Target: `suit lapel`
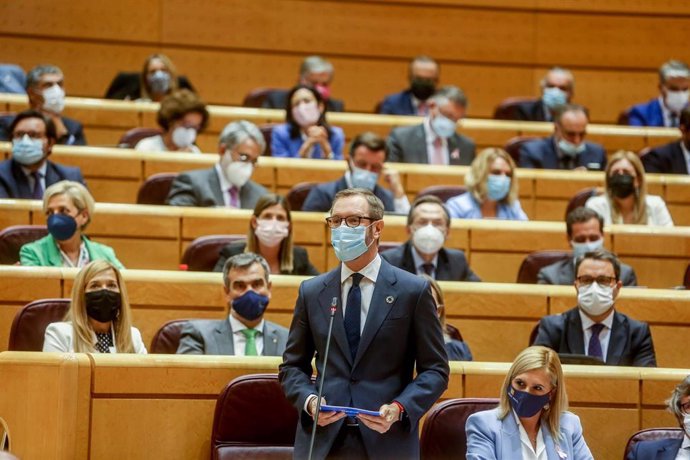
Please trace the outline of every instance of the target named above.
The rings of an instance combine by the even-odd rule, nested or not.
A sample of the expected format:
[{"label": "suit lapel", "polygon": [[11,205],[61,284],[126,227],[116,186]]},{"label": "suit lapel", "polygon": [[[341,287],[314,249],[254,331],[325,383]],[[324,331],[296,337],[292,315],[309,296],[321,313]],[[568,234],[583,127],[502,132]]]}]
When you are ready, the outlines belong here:
[{"label": "suit lapel", "polygon": [[274,327],[268,321],[264,321],[263,340],[263,356],[277,356],[277,343],[278,339],[276,335],[276,331]]},{"label": "suit lapel", "polygon": [[216,345],[219,353],[222,354],[235,355],[233,333],[228,317],[224,321],[219,321],[215,331],[215,335]]},{"label": "suit lapel", "polygon": [[611,330],[609,340],[606,360],[606,364],[616,365],[620,364],[622,357],[627,346],[628,329],[628,325],[622,316],[618,312],[614,311],[614,316]]},{"label": "suit lapel", "polygon": [[412,245],[409,240],[403,244],[403,257],[401,263],[401,268],[411,273],[416,274],[416,269],[412,252]]},{"label": "suit lapel", "polygon": [[438,253],[437,263],[435,276],[436,280],[452,280],[457,281],[459,278],[459,274],[453,273],[453,267],[449,260],[448,254],[444,248],[441,248]]},{"label": "suit lapel", "polygon": [[[224,195],[225,191],[221,190],[221,186],[214,166],[209,170],[208,184],[213,200],[217,206],[224,206]],[[240,201],[242,198],[240,195]],[[241,189],[240,192],[241,195]]]},{"label": "suit lapel", "polygon": [[672,146],[672,154],[671,158],[672,166],[672,171],[677,171],[684,174],[688,174],[687,164],[679,141]]},{"label": "suit lapel", "polygon": [[577,307],[566,312],[565,316],[567,335],[566,339],[568,348],[568,353],[575,354],[585,354],[584,336],[581,319],[580,318]]},{"label": "suit lapel", "polygon": [[548,459],[556,459],[560,458],[556,450],[556,445],[555,447],[554,440],[546,423],[543,419],[541,422],[541,430]]},{"label": "suit lapel", "polygon": [[31,189],[30,189],[28,180],[21,167],[16,161],[12,160],[12,174],[14,178],[17,188],[17,193],[16,198],[31,198],[33,194]]},{"label": "suit lapel", "polygon": [[571,258],[563,260],[559,268],[559,278],[562,280],[571,280],[570,283],[574,282],[575,275],[574,270],[574,266]]},{"label": "suit lapel", "polygon": [[413,132],[412,142],[410,146],[413,150],[414,154],[417,163],[427,164],[429,163],[427,150],[425,130],[423,124],[416,126]]},{"label": "suit lapel", "polygon": [[330,312],[333,298],[338,299],[339,306],[336,310],[333,326],[332,336],[348,362],[352,367],[352,359],[348,341],[344,327],[343,310],[341,294],[341,285],[340,281],[341,273],[341,264],[338,269],[331,271],[328,277],[324,279],[324,288],[319,294],[318,300],[319,302],[319,308],[323,315],[326,322],[326,329],[330,320]]},{"label": "suit lapel", "polygon": [[512,411],[501,422],[501,431],[502,435],[501,448],[501,452],[499,452],[499,458],[517,458],[520,451],[521,453],[521,444],[518,426]]}]

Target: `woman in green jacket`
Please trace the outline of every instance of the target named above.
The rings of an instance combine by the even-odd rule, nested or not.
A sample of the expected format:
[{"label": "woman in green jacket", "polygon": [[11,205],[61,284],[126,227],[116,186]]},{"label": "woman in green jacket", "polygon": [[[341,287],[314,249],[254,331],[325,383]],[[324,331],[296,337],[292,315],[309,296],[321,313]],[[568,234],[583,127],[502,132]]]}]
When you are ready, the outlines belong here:
[{"label": "woman in green jacket", "polygon": [[71,181],[61,181],[47,188],[44,194],[43,203],[43,210],[47,217],[47,224],[49,235],[32,243],[25,244],[20,250],[20,264],[28,266],[82,267],[94,260],[107,260],[118,268],[124,268],[116,257],[112,248],[89,240],[83,233],[85,229],[91,221],[95,206],[94,199],[82,184]]}]

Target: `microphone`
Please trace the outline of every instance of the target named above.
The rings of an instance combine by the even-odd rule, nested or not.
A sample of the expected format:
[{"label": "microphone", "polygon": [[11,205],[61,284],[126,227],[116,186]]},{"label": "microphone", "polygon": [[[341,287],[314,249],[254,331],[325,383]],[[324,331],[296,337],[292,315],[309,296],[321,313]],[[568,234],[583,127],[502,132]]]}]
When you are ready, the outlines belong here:
[{"label": "microphone", "polygon": [[321,378],[317,394],[317,404],[315,410],[313,427],[311,435],[308,455],[308,459],[311,460],[315,441],[315,437],[320,413],[320,405],[323,392],[323,388],[325,379],[331,339],[333,323],[335,315],[337,309],[338,297],[333,297],[331,302],[329,326],[326,341],[326,346],[324,354],[324,362],[322,367],[320,376]]}]

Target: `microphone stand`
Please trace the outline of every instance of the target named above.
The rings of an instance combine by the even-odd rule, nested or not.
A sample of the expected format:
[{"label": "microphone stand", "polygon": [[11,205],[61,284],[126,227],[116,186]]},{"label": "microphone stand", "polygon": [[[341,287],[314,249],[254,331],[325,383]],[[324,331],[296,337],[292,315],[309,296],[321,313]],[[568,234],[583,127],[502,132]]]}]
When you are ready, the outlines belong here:
[{"label": "microphone stand", "polygon": [[330,317],[326,343],[326,347],[324,355],[324,362],[322,367],[321,376],[317,396],[317,405],[315,409],[313,427],[310,439],[310,442],[308,454],[308,460],[312,460],[313,448],[314,448],[316,431],[318,426],[318,422],[320,413],[320,406],[322,397],[328,359],[334,318],[337,307],[337,297],[333,297],[330,310]]}]

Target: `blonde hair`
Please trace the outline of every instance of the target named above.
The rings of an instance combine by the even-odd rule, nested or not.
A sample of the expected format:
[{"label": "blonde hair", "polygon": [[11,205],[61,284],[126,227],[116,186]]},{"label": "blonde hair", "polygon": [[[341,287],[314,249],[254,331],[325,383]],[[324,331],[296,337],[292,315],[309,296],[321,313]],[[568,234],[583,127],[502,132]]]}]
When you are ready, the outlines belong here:
[{"label": "blonde hair", "polygon": [[86,223],[79,230],[84,230],[91,221],[95,208],[95,201],[85,186],[78,182],[73,181],[63,180],[48,187],[45,191],[43,199],[43,209],[44,213],[48,213],[48,202],[54,197],[60,195],[66,195],[81,214],[85,209],[88,214]]},{"label": "blonde hair", "polygon": [[170,94],[178,89],[178,76],[177,71],[173,63],[166,55],[159,53],[154,53],[146,58],[140,77],[140,97],[143,99],[147,99],[151,100],[152,98],[147,78],[149,66],[152,60],[157,59],[161,61],[170,75],[170,86],[168,92],[165,94]]},{"label": "blonde hair", "polygon": [[98,275],[109,270],[114,272],[121,295],[121,306],[118,316],[112,323],[115,339],[115,347],[119,353],[134,353],[131,331],[131,312],[126,288],[120,272],[113,264],[104,260],[98,260],[90,263],[82,268],[75,279],[71,295],[71,306],[64,320],[72,322],[73,328],[74,352],[95,352],[93,341],[94,331],[91,325],[86,311],[85,292],[89,282]]},{"label": "blonde hair", "polygon": [[554,392],[548,405],[542,410],[541,419],[545,421],[554,439],[558,439],[560,435],[560,416],[568,407],[568,400],[560,360],[557,353],[552,349],[541,346],[532,346],[525,349],[516,357],[507,374],[501,388],[499,408],[499,419],[504,419],[511,411],[511,406],[508,397],[507,392],[516,376],[532,370],[544,370],[550,379]]},{"label": "blonde hair", "polygon": [[[280,269],[282,273],[291,274],[294,268],[293,253],[293,234],[290,207],[285,197],[272,193],[267,193],[258,200],[253,211],[253,215],[258,219],[261,213],[266,209],[275,205],[279,205],[285,210],[290,228],[287,237],[283,239],[280,245]],[[250,220],[245,251],[246,252],[260,254],[258,241],[253,227]]]},{"label": "blonde hair", "polygon": [[438,314],[438,308],[441,307],[441,311],[440,315],[438,315],[442,330],[443,331],[444,339],[451,339],[446,325],[446,310],[445,306],[443,293],[438,283],[435,279],[430,276],[425,274],[418,275],[428,281],[433,294],[435,294],[437,301],[436,308]]},{"label": "blonde hair", "polygon": [[635,191],[635,202],[633,220],[633,224],[647,225],[648,219],[646,200],[647,193],[646,188],[645,173],[643,165],[637,154],[630,151],[618,150],[611,158],[606,168],[605,174],[606,188],[606,195],[610,205],[612,223],[622,222],[622,218],[619,207],[612,194],[610,187],[610,172],[616,163],[623,160],[628,160],[632,165],[636,172],[637,180],[639,185]]},{"label": "blonde hair", "polygon": [[497,158],[501,158],[508,163],[512,174],[509,192],[501,202],[511,205],[518,199],[518,182],[516,176],[516,166],[514,161],[510,155],[504,150],[499,148],[487,148],[482,150],[472,162],[470,168],[465,177],[465,184],[470,192],[477,201],[482,202],[486,199],[487,193],[487,180],[490,173],[491,165]]}]

